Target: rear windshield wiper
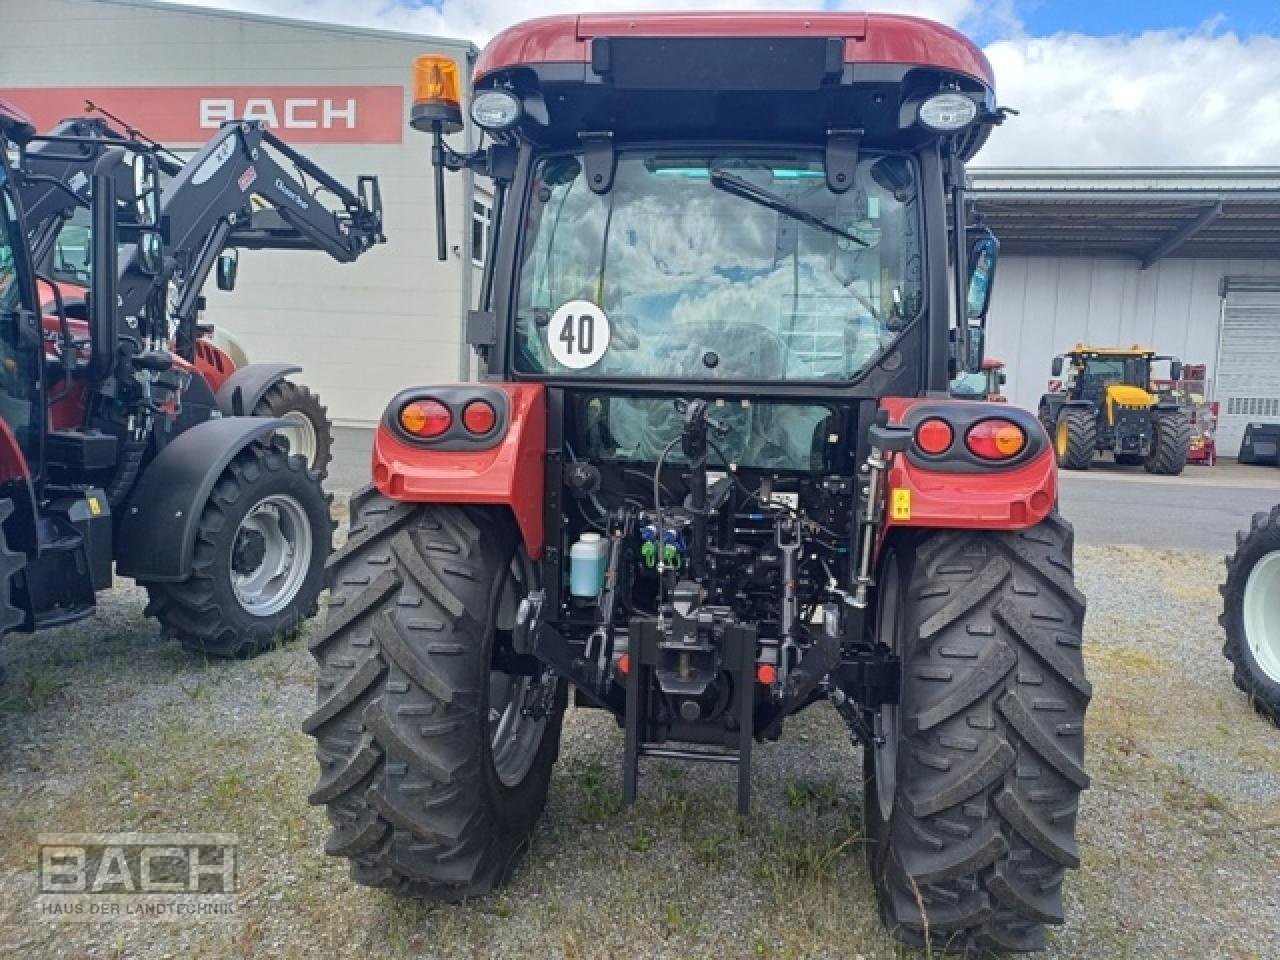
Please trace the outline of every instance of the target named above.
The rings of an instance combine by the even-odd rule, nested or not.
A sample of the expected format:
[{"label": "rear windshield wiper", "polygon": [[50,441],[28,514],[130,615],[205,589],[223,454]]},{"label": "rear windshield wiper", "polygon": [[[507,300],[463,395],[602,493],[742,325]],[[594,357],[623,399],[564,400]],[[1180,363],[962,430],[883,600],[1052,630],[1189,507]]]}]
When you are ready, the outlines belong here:
[{"label": "rear windshield wiper", "polygon": [[713,168],[709,172],[709,180],[713,187],[755,203],[810,226],[848,240],[863,247],[870,246],[866,241],[809,212],[779,196],[756,185],[747,180],[722,170]]}]

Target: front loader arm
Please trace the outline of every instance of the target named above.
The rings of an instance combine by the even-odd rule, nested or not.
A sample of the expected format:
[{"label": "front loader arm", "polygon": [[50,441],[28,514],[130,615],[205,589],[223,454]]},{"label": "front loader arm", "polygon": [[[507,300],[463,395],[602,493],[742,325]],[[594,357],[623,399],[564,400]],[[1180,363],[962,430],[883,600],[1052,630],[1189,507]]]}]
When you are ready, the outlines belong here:
[{"label": "front loader arm", "polygon": [[[265,128],[259,120],[228,123],[185,165],[160,146],[147,147],[169,180],[160,198],[160,216],[166,235],[166,254],[178,268],[180,294],[171,319],[180,327],[194,318],[201,289],[224,247],[243,246],[249,249],[319,249],[340,262],[349,263],[383,240],[380,190],[376,177],[360,177],[355,192]],[[31,229],[35,262],[44,264],[63,226],[79,206],[87,206],[88,183],[101,152],[112,144],[141,142],[97,117],[66,119],[49,134],[34,138],[23,153],[21,187]],[[121,252],[118,292],[123,316],[140,316],[154,292],[156,280],[139,269],[135,249]],[[335,202],[321,203],[326,192]]]},{"label": "front loader arm", "polygon": [[[383,240],[381,202],[376,177],[360,177],[358,192],[351,191],[321,168],[276,137],[257,120],[228,123],[165,185],[160,202],[160,217],[167,230],[166,251],[179,267],[181,295],[171,320],[182,326],[194,318],[199,294],[222,249],[237,245],[243,235],[249,248],[320,249],[339,262],[350,262]],[[122,259],[120,294],[126,314],[143,303],[154,280],[137,268],[135,250]],[[265,218],[278,226],[273,235],[262,241],[263,229],[254,225]],[[325,191],[337,201],[338,209],[320,202]]]}]

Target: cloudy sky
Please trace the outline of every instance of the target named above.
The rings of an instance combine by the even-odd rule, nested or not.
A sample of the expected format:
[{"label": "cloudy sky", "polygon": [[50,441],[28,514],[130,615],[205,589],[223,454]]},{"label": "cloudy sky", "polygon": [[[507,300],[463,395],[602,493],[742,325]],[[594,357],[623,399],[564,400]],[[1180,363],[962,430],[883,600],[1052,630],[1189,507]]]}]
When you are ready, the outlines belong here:
[{"label": "cloudy sky", "polygon": [[914,13],[962,28],[984,47],[996,70],[999,102],[1022,112],[997,132],[979,157],[981,165],[1172,165],[1227,164],[1280,166],[1280,0],[922,0],[873,0],[868,4],[788,0],[715,0],[689,3],[682,0],[562,0],[552,5],[529,0],[209,0],[204,5],[284,16],[470,38],[481,46],[493,33],[519,20],[552,12],[657,9],[850,8]]}]

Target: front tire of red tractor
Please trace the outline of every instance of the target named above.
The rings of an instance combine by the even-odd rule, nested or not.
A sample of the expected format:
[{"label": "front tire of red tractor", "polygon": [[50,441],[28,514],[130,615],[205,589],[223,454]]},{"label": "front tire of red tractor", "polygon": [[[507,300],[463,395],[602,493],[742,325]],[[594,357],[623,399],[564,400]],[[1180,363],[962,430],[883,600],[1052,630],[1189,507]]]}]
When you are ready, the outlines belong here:
[{"label": "front tire of red tractor", "polygon": [[165,632],[196,653],[223,658],[247,658],[265,652],[279,639],[317,612],[319,595],[324,585],[324,564],[331,551],[334,527],[329,502],[317,475],[308,471],[301,457],[289,455],[278,437],[269,444],[253,442],[233,459],[216,482],[199,518],[190,577],[182,582],[141,582],[150,596],[147,614],[158,618]]},{"label": "front tire of red tractor", "polygon": [[1154,435],[1151,450],[1143,463],[1147,472],[1160,475],[1180,475],[1185,467],[1190,446],[1191,432],[1190,424],[1186,415],[1180,412],[1153,413],[1152,424]]},{"label": "front tire of red tractor", "polygon": [[1227,578],[1220,590],[1224,599],[1224,609],[1218,620],[1227,634],[1223,652],[1233,666],[1233,679],[1259,713],[1280,727],[1280,508],[1280,504],[1267,513],[1255,513],[1248,534],[1238,534],[1236,551],[1226,558]]},{"label": "front tire of red tractor", "polygon": [[290,421],[290,427],[279,431],[289,442],[291,454],[303,457],[309,468],[323,479],[327,474],[327,468],[332,458],[332,425],[327,416],[327,410],[314,393],[305,387],[288,380],[281,380],[270,387],[259,401],[252,412],[254,416],[281,418]]},{"label": "front tire of red tractor", "polygon": [[1075,831],[1078,797],[1090,782],[1083,768],[1083,722],[1091,688],[1085,676],[1081,646],[1085,601],[1072,582],[1072,528],[1055,513],[1037,526],[1018,532],[939,531],[888,549],[881,585],[880,637],[903,658],[900,706],[882,708],[875,721],[887,745],[864,750],[865,808],[869,863],[885,923],[900,940],[936,951],[1036,950],[1045,944],[1044,924],[1063,922],[1062,884],[1066,868],[1080,865]]},{"label": "front tire of red tractor", "polygon": [[1088,470],[1095,455],[1097,435],[1097,425],[1094,411],[1087,409],[1066,409],[1060,412],[1053,435],[1057,463],[1060,468],[1075,470]]},{"label": "front tire of red tractor", "polygon": [[349,858],[355,882],[432,900],[455,901],[485,895],[504,882],[524,852],[543,808],[558,748],[566,688],[548,675],[522,676],[517,663],[502,661],[513,673],[498,668],[519,603],[537,576],[506,511],[405,503],[386,499],[369,486],[352,497],[351,539],[331,560],[328,623],[310,647],[318,663],[317,710],[305,721],[304,730],[316,739],[321,778],[308,800],[326,807],[333,829],[324,848],[328,854]]}]

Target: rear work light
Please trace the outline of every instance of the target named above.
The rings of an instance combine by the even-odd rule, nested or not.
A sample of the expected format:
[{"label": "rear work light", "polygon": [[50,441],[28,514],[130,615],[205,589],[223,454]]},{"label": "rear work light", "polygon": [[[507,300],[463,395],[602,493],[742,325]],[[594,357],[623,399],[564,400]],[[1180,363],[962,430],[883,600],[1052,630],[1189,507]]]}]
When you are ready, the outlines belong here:
[{"label": "rear work light", "polygon": [[1023,451],[1027,444],[1027,437],[1023,429],[1015,423],[1001,419],[987,419],[974,424],[967,433],[965,439],[968,450],[977,457],[988,460],[1005,460],[1013,458]]},{"label": "rear work light", "polygon": [[951,447],[954,437],[952,427],[944,419],[932,417],[922,421],[917,427],[915,433],[915,442],[919,449],[927,455],[938,455],[944,453]]},{"label": "rear work light", "polygon": [[412,400],[402,408],[398,416],[400,426],[410,435],[426,439],[439,437],[448,431],[452,425],[453,415],[449,407],[439,401],[428,399]]},{"label": "rear work light", "polygon": [[959,92],[948,91],[935,94],[924,101],[919,108],[919,119],[921,124],[934,132],[949,133],[957,131],[971,123],[977,116],[977,107],[973,100]]},{"label": "rear work light", "polygon": [[497,415],[492,405],[485,401],[477,399],[470,402],[464,407],[461,417],[462,422],[467,431],[476,436],[485,436],[493,430],[497,421]]},{"label": "rear work light", "polygon": [[503,89],[480,91],[474,97],[471,106],[471,115],[476,124],[486,130],[493,131],[503,131],[515,126],[520,120],[523,110],[520,99],[511,91]]}]

